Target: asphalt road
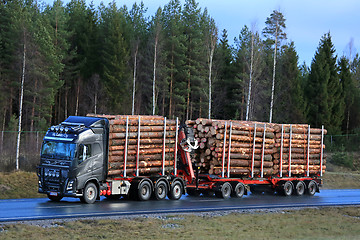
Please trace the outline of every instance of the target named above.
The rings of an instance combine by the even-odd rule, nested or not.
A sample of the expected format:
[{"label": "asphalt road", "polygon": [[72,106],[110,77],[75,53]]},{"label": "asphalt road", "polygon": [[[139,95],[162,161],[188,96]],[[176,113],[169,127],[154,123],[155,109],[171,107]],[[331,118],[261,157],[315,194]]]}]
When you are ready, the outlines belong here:
[{"label": "asphalt road", "polygon": [[220,199],[215,197],[195,197],[183,196],[179,201],[167,200],[159,201],[153,200],[144,202],[125,200],[122,199],[114,201],[107,200],[104,198],[94,204],[82,204],[79,199],[65,198],[60,202],[52,202],[46,198],[34,199],[20,199],[0,200],[0,222],[64,218],[107,216],[147,214],[171,213],[197,212],[252,209],[275,208],[310,207],[323,206],[333,206],[360,205],[360,189],[352,189],[350,190],[322,190],[314,196],[293,196],[287,197],[276,195],[256,195],[250,194],[240,199],[233,198],[227,199]]}]

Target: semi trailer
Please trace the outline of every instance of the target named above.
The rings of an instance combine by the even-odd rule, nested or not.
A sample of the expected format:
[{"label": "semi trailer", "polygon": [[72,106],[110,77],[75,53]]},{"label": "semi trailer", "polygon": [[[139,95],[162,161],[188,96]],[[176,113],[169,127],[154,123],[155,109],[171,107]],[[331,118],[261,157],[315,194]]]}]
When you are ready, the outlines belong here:
[{"label": "semi trailer", "polygon": [[[314,130],[308,126],[307,132],[302,135],[297,132],[300,128],[296,125],[280,125],[281,134],[273,134],[268,130],[276,127],[264,123],[231,121],[206,121],[219,126],[214,130],[220,148],[215,150],[211,134],[207,133],[206,137],[199,138],[201,131],[194,121],[180,124],[179,119],[173,120],[160,116],[91,115],[84,117],[72,116],[56,126],[51,126],[44,137],[37,172],[39,183],[38,192],[46,194],[51,201],[59,201],[64,197],[75,197],[86,203],[93,203],[102,196],[112,199],[118,199],[122,196],[143,201],[151,199],[162,200],[166,198],[178,200],[186,193],[190,195],[210,195],[214,193],[217,197],[226,198],[231,196],[239,198],[251,191],[265,187],[288,196],[294,194],[301,195],[306,194],[313,195],[318,192],[325,166],[323,137],[326,132],[323,128]],[[209,149],[214,150],[214,156],[202,158]],[[299,159],[297,151],[302,148],[303,159]],[[214,161],[214,157],[218,160],[216,165],[209,167]],[[270,134],[273,140],[265,139]],[[314,137],[314,133],[322,139]],[[203,144],[207,136],[206,144]]]}]

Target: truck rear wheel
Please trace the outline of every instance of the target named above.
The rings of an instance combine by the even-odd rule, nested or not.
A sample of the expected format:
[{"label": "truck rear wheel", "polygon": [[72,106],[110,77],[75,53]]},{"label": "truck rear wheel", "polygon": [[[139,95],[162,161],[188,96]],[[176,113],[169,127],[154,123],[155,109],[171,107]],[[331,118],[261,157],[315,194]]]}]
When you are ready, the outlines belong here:
[{"label": "truck rear wheel", "polygon": [[231,184],[228,182],[226,182],[222,184],[221,188],[215,191],[215,195],[219,198],[223,198],[226,199],[230,197],[232,190]]},{"label": "truck rear wheel", "polygon": [[172,185],[168,194],[169,199],[174,200],[179,200],[181,197],[183,192],[183,188],[181,183],[179,181],[175,181]]},{"label": "truck rear wheel", "polygon": [[283,189],[283,193],[285,196],[289,196],[292,195],[293,191],[293,185],[291,181],[286,181],[283,186],[282,191]]},{"label": "truck rear wheel", "polygon": [[147,181],[142,181],[144,182],[141,182],[138,188],[138,199],[141,201],[145,201],[149,200],[151,196],[152,190],[151,184]]},{"label": "truck rear wheel", "polygon": [[168,188],[166,182],[162,180],[158,182],[155,187],[154,192],[154,198],[158,200],[162,200],[166,198],[168,192]]},{"label": "truck rear wheel", "polygon": [[295,186],[295,194],[298,196],[302,196],[305,192],[306,186],[305,188],[305,183],[302,181],[298,181]]},{"label": "truck rear wheel", "polygon": [[237,183],[233,190],[231,194],[232,197],[242,198],[245,192],[245,187],[243,183],[239,182],[240,183]]},{"label": "truck rear wheel", "polygon": [[313,180],[312,180],[308,183],[307,190],[308,191],[306,191],[308,195],[312,196],[315,195],[315,194],[317,190],[317,183]]},{"label": "truck rear wheel", "polygon": [[80,199],[82,202],[90,204],[94,203],[96,201],[98,193],[98,190],[95,184],[90,182],[90,183],[87,184],[84,190],[83,195]]}]

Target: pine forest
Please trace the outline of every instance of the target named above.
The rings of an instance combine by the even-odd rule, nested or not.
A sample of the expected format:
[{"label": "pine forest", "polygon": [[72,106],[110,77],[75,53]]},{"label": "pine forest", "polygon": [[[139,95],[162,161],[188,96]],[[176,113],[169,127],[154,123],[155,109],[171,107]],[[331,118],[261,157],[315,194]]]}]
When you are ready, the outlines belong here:
[{"label": "pine forest", "polygon": [[44,131],[52,124],[58,124],[71,115],[85,115],[89,113],[159,115],[183,120],[200,118],[245,120],[280,123],[307,123],[314,127],[325,126],[329,134],[346,134],[359,132],[360,124],[360,55],[356,53],[337,57],[330,32],[325,31],[323,36],[319,36],[319,43],[310,65],[300,63],[295,43],[287,38],[286,17],[282,12],[275,10],[264,20],[265,28],[260,30],[239,22],[239,35],[233,40],[228,38],[226,29],[218,29],[216,20],[211,17],[206,8],[201,8],[195,0],[172,0],[154,13],[148,13],[144,3],[134,3],[131,8],[120,6],[114,1],[109,4],[89,5],[83,0],[72,0],[66,4],[59,0],[55,0],[51,6],[31,0],[0,1],[0,131],[18,131],[19,124],[23,131]]}]

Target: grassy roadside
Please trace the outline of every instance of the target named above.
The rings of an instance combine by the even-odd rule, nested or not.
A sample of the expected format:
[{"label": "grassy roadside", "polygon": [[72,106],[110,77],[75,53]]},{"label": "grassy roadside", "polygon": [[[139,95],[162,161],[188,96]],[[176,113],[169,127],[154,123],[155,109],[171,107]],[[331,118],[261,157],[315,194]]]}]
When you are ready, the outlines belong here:
[{"label": "grassy roadside", "polygon": [[[0,171],[0,199],[30,198],[46,197],[45,195],[37,193],[38,180],[35,172],[25,172],[19,171],[21,172],[1,173]],[[346,168],[332,165],[328,164],[331,170],[326,172],[323,177],[324,181],[323,189],[360,189],[360,171],[352,171]]]},{"label": "grassy roadside", "polygon": [[44,197],[44,195],[37,193],[38,189],[38,180],[35,172],[24,172],[20,171],[18,172],[4,173],[0,172],[0,199],[6,199],[27,198],[31,198]]},{"label": "grassy roadside", "polygon": [[257,211],[249,213],[233,213],[221,216],[212,214],[167,216],[129,219],[103,220],[54,221],[45,225],[30,225],[26,224],[8,225],[0,225],[0,239],[115,239],[219,239],[339,239],[360,239],[360,208],[346,207],[340,208],[305,209],[299,210],[268,212]]}]

